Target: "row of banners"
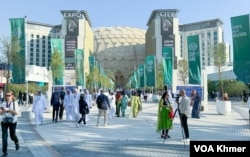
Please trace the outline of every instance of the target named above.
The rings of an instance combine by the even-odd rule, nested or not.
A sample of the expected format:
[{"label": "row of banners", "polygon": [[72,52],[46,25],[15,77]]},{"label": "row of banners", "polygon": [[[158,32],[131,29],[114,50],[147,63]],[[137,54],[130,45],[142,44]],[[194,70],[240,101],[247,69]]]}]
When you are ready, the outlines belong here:
[{"label": "row of banners", "polygon": [[[145,64],[139,65],[138,71],[135,71],[132,80],[136,87],[155,86],[156,82],[156,65],[155,56],[151,55],[146,57]],[[188,36],[189,52],[189,79],[191,84],[200,84],[200,73],[199,44],[199,40],[198,36]],[[11,27],[11,33],[12,37],[14,37],[19,40],[20,46],[21,48],[19,54],[25,58],[25,18],[18,18],[16,19],[10,19]],[[174,56],[172,45],[168,46],[162,48],[164,76],[164,81],[165,85],[172,85],[173,65],[173,54]],[[77,84],[82,85],[84,84],[83,73],[84,69],[83,68],[83,58],[84,53],[82,49],[75,49],[75,67],[78,78],[77,79]],[[19,66],[15,66],[13,63],[13,83],[25,83],[25,70]],[[63,53],[62,39],[51,39],[52,54],[56,48],[59,53]],[[60,78],[53,82],[58,85],[63,84],[63,67],[61,70],[62,74]],[[94,67],[90,65],[95,65],[93,60],[90,56],[89,61],[90,67]],[[139,80],[137,81],[138,76]]]},{"label": "row of banners", "polygon": [[[234,67],[234,72],[237,76],[238,79],[244,82],[250,82],[250,69],[246,68],[250,63],[250,55],[248,54],[250,50],[250,38],[249,34],[250,30],[249,25],[249,14],[235,17],[231,17],[231,24],[232,30],[234,59],[233,63]],[[187,38],[188,48],[189,84],[201,85],[201,62],[200,55],[199,38],[198,34],[193,36],[188,36]],[[151,55],[146,57],[144,64],[138,66],[138,70],[135,71],[133,77],[129,80],[133,81],[134,85],[138,87],[155,86],[156,82],[156,67],[155,56]],[[173,47],[174,46],[173,42],[167,43],[163,45],[162,52],[162,58],[164,74],[164,84],[171,86],[173,79],[173,60],[174,56]],[[11,38],[17,40],[20,48],[19,53],[21,57],[25,60],[26,55],[25,54],[25,18],[15,18],[10,20],[11,28]],[[12,71],[13,77],[13,83],[25,83],[25,71],[24,66],[19,66],[13,62],[13,67]],[[75,49],[75,61],[76,71],[78,76],[83,76],[83,59],[83,50]],[[61,39],[57,40],[51,40],[52,47],[58,47],[59,52],[63,52],[61,43]],[[89,62],[91,68],[91,65],[95,65],[93,59],[89,58]],[[78,78],[77,80],[79,84],[83,84],[83,78]],[[166,38],[166,41],[170,41],[174,37],[170,36],[171,37]]]},{"label": "row of banners", "polygon": [[[189,76],[189,84],[200,85],[201,85],[201,64],[200,53],[199,40],[199,36],[197,35],[193,35],[195,36],[190,36],[187,38],[188,44],[188,62],[189,72],[188,70]],[[145,64],[143,64],[139,65],[138,70],[136,70],[130,80],[131,80],[132,87],[136,88],[148,86],[148,87],[155,86],[156,84],[156,63],[154,54],[146,57]],[[173,64],[174,56],[173,47],[163,47],[162,50],[162,63],[163,67],[164,85],[171,86],[172,86],[173,80]]]}]

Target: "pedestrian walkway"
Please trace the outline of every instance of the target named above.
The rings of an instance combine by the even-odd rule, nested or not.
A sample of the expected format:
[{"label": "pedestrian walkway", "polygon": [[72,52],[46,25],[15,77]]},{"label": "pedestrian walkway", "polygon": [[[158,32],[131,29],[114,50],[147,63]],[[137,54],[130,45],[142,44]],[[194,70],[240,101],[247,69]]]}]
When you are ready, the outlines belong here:
[{"label": "pedestrian walkway", "polygon": [[[168,155],[179,157],[179,156],[188,157],[189,155],[189,145],[182,142],[181,141],[183,137],[179,118],[175,116],[173,128],[169,133],[171,138],[164,141],[155,130],[158,104],[154,102],[144,102],[142,111],[137,118],[129,118],[128,115],[130,107],[128,108],[127,117],[114,117],[114,119],[109,119],[106,127],[102,125],[96,128],[97,113],[97,109],[95,105],[90,111],[91,117],[90,121],[86,126],[82,125],[78,128],[75,123],[62,120],[57,123],[53,123],[51,120],[51,112],[44,113],[44,124],[38,127],[35,127],[33,116],[31,121],[24,118],[19,117],[18,129],[17,133],[20,138],[20,143],[21,147],[19,151],[14,150],[14,145],[12,141],[9,141],[9,156],[42,157],[74,157],[83,156],[96,157],[101,156],[114,157],[118,156],[131,157],[137,156],[150,157],[155,156],[159,157]],[[208,105],[208,110],[201,112],[201,119],[188,118],[190,135],[190,139],[194,141],[199,140],[204,141],[209,140],[222,141],[250,141],[250,126],[247,118],[243,116],[242,112],[247,113],[248,109],[245,111],[241,104],[232,101],[233,111],[228,115],[219,115],[216,111],[215,102],[210,101]],[[239,108],[241,113],[238,114]]]}]

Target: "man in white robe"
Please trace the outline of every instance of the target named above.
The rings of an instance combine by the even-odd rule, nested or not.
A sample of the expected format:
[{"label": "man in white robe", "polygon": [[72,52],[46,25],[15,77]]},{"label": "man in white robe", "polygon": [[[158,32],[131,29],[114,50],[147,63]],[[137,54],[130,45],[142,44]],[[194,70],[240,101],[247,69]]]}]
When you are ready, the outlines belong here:
[{"label": "man in white robe", "polygon": [[35,95],[32,107],[32,112],[34,112],[35,118],[35,122],[37,126],[40,126],[38,125],[43,124],[43,116],[44,112],[46,109],[46,100],[44,96],[40,90],[39,92],[38,90],[37,95]]},{"label": "man in white robe", "polygon": [[74,88],[73,91],[73,93],[71,95],[71,104],[73,108],[72,119],[73,121],[78,122],[79,116],[79,104],[80,94],[78,90],[76,89],[78,88]]},{"label": "man in white robe", "polygon": [[64,98],[64,102],[63,102],[65,110],[66,110],[66,121],[73,121],[74,112],[74,108],[72,104],[71,103],[71,91],[68,89],[67,88],[66,94]]},{"label": "man in white robe", "polygon": [[[87,103],[90,110],[92,107],[92,95],[88,93],[90,92],[86,89],[84,89],[84,99]],[[86,123],[87,122],[91,121],[90,120],[90,114],[89,116],[90,112],[89,111],[89,114],[85,114]]]}]

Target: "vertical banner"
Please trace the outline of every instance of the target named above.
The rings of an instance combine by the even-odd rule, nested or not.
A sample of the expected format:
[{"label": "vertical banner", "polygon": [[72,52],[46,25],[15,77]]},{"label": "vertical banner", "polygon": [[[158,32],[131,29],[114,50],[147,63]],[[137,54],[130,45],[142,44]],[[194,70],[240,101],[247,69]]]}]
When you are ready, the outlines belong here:
[{"label": "vertical banner", "polygon": [[197,35],[193,35],[195,36],[189,36],[187,37],[188,49],[188,56],[189,74],[189,84],[201,84],[201,68],[200,55],[199,40],[199,36]]},{"label": "vertical banner", "polygon": [[83,49],[77,49],[75,50],[75,54],[76,70],[76,85],[80,86],[84,86],[84,68],[83,70],[84,66],[83,68],[84,62],[83,64],[84,60],[84,54]]},{"label": "vertical banner", "polygon": [[135,85],[134,88],[138,88],[138,83],[137,74],[137,70],[135,70],[133,75],[134,85]]},{"label": "vertical banner", "polygon": [[173,54],[172,47],[163,47],[162,52],[163,60],[162,64],[163,62],[163,71],[164,81],[164,85],[171,86],[172,86],[172,81],[173,69],[172,64],[173,66]]},{"label": "vertical banner", "polygon": [[233,68],[234,72],[237,76],[238,79],[246,83],[249,83],[250,81],[250,69],[245,67],[249,67],[250,65],[250,61],[249,63],[250,57],[249,53],[250,51],[250,41],[249,30],[250,32],[249,23],[249,14],[245,15],[235,17],[231,17],[232,38],[233,40]]},{"label": "vertical banner", "polygon": [[95,56],[89,56],[89,71],[92,72],[96,64],[95,61]]},{"label": "vertical banner", "polygon": [[139,79],[140,85],[138,86],[142,88],[145,87],[145,69],[144,64],[140,64],[139,67]]},{"label": "vertical banner", "polygon": [[17,53],[19,57],[19,58],[18,62],[14,61],[12,66],[12,73],[13,83],[18,84],[24,84],[26,79],[25,78],[25,57],[26,59],[25,50],[25,44],[26,46],[25,39],[25,19],[23,18],[12,18],[14,19],[9,19],[11,27],[11,39],[12,47],[14,42],[15,44],[15,48],[13,48],[17,50],[16,54]]},{"label": "vertical banner", "polygon": [[52,54],[56,51],[62,54],[63,54],[62,39],[54,38],[56,39],[51,39],[51,50]]},{"label": "vertical banner", "polygon": [[[61,53],[59,54],[62,56],[62,60],[64,60],[63,52],[62,39],[60,39],[54,38],[56,39],[51,39],[51,49],[52,55],[55,52]],[[60,77],[58,79],[54,79],[53,77],[53,84],[56,85],[62,85],[64,84],[63,80],[64,82],[63,75],[64,71],[64,67],[60,67]]]},{"label": "vertical banner", "polygon": [[145,67],[146,73],[145,71],[146,75],[146,86],[155,86],[156,84],[156,69],[155,56],[153,55],[148,56],[146,58]]}]

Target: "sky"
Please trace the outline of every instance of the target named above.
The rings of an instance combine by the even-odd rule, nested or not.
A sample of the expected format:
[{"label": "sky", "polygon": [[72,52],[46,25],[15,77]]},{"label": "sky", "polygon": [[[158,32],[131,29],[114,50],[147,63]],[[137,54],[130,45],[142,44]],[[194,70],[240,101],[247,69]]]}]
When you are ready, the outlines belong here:
[{"label": "sky", "polygon": [[179,24],[185,24],[207,20],[219,19],[223,22],[224,36],[225,42],[232,44],[231,23],[230,18],[233,17],[248,14],[250,13],[250,0],[175,0],[8,0],[1,2],[0,10],[0,38],[10,36],[10,27],[9,18],[18,18],[26,16],[28,21],[32,21],[42,23],[54,25],[61,24],[63,17],[60,10],[85,10],[88,14],[93,29],[98,27],[125,26],[143,29],[147,30],[147,23],[153,10],[158,9],[179,9],[177,16],[179,19]]}]

